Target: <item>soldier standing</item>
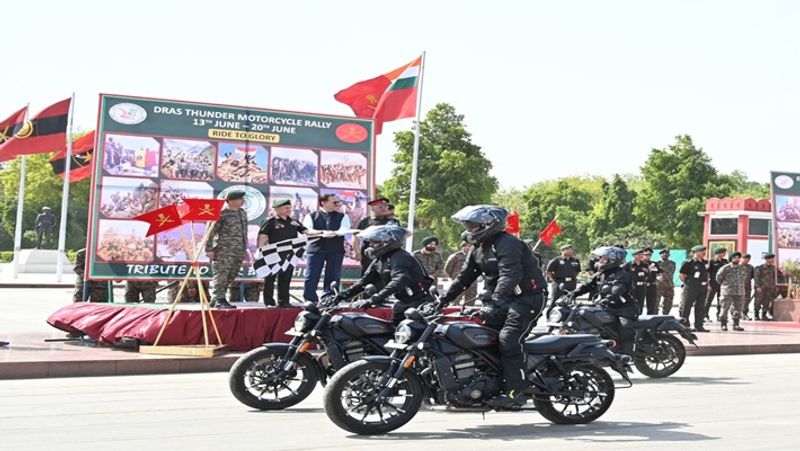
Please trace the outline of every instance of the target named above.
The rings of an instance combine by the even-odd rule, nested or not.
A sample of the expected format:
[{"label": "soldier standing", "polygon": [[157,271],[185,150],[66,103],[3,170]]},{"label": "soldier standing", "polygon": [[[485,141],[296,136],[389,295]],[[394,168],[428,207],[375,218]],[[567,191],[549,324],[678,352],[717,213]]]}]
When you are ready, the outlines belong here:
[{"label": "soldier standing", "polygon": [[694,323],[696,332],[709,332],[703,326],[703,322],[705,315],[704,306],[707,292],[708,276],[707,263],[705,259],[706,246],[698,245],[691,248],[693,255],[690,259],[685,261],[682,265],[679,271],[679,277],[682,282],[682,298],[680,308],[680,314],[683,323],[687,326],[689,325],[689,314],[694,306]]},{"label": "soldier standing", "polygon": [[734,308],[733,315],[733,331],[743,331],[739,324],[742,312],[745,288],[745,280],[747,269],[740,265],[741,252],[736,252],[731,255],[731,262],[725,265],[719,269],[716,276],[716,280],[720,287],[720,291],[723,305],[720,317],[720,325],[722,331],[728,331],[727,324],[728,314],[732,304]]},{"label": "soldier standing", "polygon": [[643,262],[646,266],[645,289],[645,296],[648,315],[657,315],[659,302],[658,299],[658,292],[656,284],[659,273],[658,266],[652,260],[652,256],[653,252],[652,248],[645,248],[643,254]]},{"label": "soldier standing", "polygon": [[[463,242],[460,250],[450,255],[445,263],[444,272],[450,279],[454,279],[460,272],[466,262],[472,246],[467,242]],[[460,302],[461,300],[474,302],[474,299],[477,298],[477,282],[475,282],[469,287],[455,300]]]},{"label": "soldier standing", "polygon": [[[258,232],[257,243],[258,247],[262,247],[270,243],[276,243],[297,238],[299,233],[307,233],[307,228],[297,220],[291,217],[292,206],[290,199],[278,199],[273,202],[272,206],[276,214],[264,222]],[[286,270],[269,276],[264,279],[264,304],[268,307],[276,305],[274,295],[276,278],[278,286],[278,297],[277,306],[282,307],[290,307],[290,288],[294,267],[290,265]],[[286,251],[278,254],[282,261],[293,251]]]},{"label": "soldier standing", "polygon": [[664,249],[659,253],[661,260],[655,263],[658,269],[657,286],[657,304],[661,303],[661,311],[663,315],[669,315],[673,307],[674,291],[674,275],[676,270],[676,266],[675,262],[669,259],[670,249]]},{"label": "soldier standing", "polygon": [[754,273],[755,298],[754,309],[754,319],[767,321],[771,320],[766,314],[771,311],[773,301],[777,297],[776,270],[774,263],[775,254],[768,253],[763,256],[764,263],[756,267]]},{"label": "soldier standing", "polygon": [[[84,248],[77,251],[75,265],[73,269],[76,275],[75,287],[73,297],[74,302],[84,302],[84,284],[86,256],[86,249]],[[108,302],[108,283],[105,281],[86,281],[86,287],[88,290],[88,294],[87,298],[93,302]]]},{"label": "soldier standing", "polygon": [[140,281],[130,280],[126,282],[125,297],[125,303],[139,303],[141,298],[141,302],[146,303],[156,303],[156,291],[158,286],[158,282],[148,281]]},{"label": "soldier standing", "polygon": [[[561,247],[562,256],[552,259],[549,263],[546,270],[548,279],[552,282],[552,291],[553,295],[548,308],[552,309],[554,302],[566,292],[575,290],[577,285],[577,277],[581,270],[581,266],[579,261],[573,257],[573,248],[571,244],[567,244]],[[564,285],[562,291],[560,284]]]},{"label": "soldier standing", "polygon": [[235,281],[229,286],[228,297],[232,303],[235,302],[258,302],[265,283],[261,280],[249,280],[243,282]]},{"label": "soldier standing", "polygon": [[747,272],[745,278],[745,293],[744,297],[743,320],[750,320],[749,313],[749,306],[752,299],[752,286],[754,275],[754,268],[752,264],[750,264],[751,256],[749,253],[742,256],[741,265],[747,269]]},{"label": "soldier standing", "polygon": [[638,306],[638,314],[640,315],[644,313],[645,302],[647,291],[647,280],[649,264],[644,261],[644,253],[645,249],[633,250],[633,260],[626,265],[629,271],[633,273],[634,279],[632,291]]},{"label": "soldier standing", "polygon": [[246,255],[247,245],[247,227],[248,217],[243,207],[245,191],[232,191],[226,196],[227,208],[221,212],[219,220],[213,225],[208,238],[205,251],[212,263],[213,279],[212,277],[213,291],[211,308],[236,308],[226,301],[226,293],[230,285],[238,275]]},{"label": "soldier standing", "polygon": [[52,209],[46,206],[42,208],[42,212],[36,216],[34,228],[37,234],[37,240],[36,249],[42,249],[42,239],[44,235],[46,248],[50,248],[51,246],[53,229],[55,225],[55,217],[52,213]]},{"label": "soldier standing", "polygon": [[428,275],[433,278],[435,282],[444,275],[444,261],[439,249],[440,242],[438,238],[434,236],[430,236],[423,239],[421,243],[423,248],[418,250],[413,253],[414,257],[421,263],[426,270]]},{"label": "soldier standing", "polygon": [[719,320],[719,315],[721,310],[720,306],[719,291],[720,287],[716,280],[716,274],[721,267],[729,263],[725,257],[727,253],[727,249],[719,247],[714,250],[714,258],[708,263],[709,283],[709,287],[705,306],[706,320],[710,319],[710,310],[715,296],[717,299],[717,320]]}]

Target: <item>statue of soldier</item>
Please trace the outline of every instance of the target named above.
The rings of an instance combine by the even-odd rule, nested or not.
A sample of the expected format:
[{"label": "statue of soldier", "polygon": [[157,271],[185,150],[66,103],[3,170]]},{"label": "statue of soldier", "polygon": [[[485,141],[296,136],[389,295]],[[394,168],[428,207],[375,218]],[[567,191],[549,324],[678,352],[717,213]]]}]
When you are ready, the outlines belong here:
[{"label": "statue of soldier", "polygon": [[46,248],[50,248],[52,244],[52,234],[55,223],[55,218],[50,207],[44,206],[40,214],[38,214],[35,220],[34,229],[37,234],[37,240],[36,249],[42,249],[42,239],[44,235]]}]

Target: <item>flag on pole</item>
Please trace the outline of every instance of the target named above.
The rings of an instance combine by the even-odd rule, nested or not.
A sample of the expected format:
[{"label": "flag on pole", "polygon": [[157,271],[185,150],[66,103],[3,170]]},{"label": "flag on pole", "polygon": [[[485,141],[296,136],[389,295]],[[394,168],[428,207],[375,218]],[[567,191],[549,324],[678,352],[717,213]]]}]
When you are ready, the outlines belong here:
[{"label": "flag on pole", "polygon": [[0,161],[8,161],[19,155],[27,155],[45,153],[64,150],[66,146],[66,137],[71,98],[67,98],[50,106],[31,119],[25,121],[12,137],[0,144]]},{"label": "flag on pole", "polygon": [[515,235],[519,235],[521,230],[520,225],[520,216],[518,212],[514,211],[507,217],[507,224],[506,232]]},{"label": "flag on pole", "polygon": [[135,217],[133,219],[149,223],[149,228],[146,236],[148,237],[157,233],[172,229],[183,224],[183,222],[181,218],[176,205],[172,204]]},{"label": "flag on pole", "polygon": [[555,236],[562,232],[562,230],[558,224],[556,219],[554,218],[545,228],[540,234],[539,237],[545,244],[550,245],[552,241]]},{"label": "flag on pole", "polygon": [[404,118],[414,117],[416,113],[417,94],[420,77],[420,68],[422,60],[421,56],[409,63],[389,72],[374,78],[356,83],[351,86],[340,91],[334,95],[335,99],[350,106],[356,116],[363,118],[373,118],[375,122],[375,134],[381,134],[383,123]]},{"label": "flag on pole", "polygon": [[204,199],[182,198],[186,208],[179,208],[182,221],[214,221],[218,220],[225,203],[224,199]]},{"label": "flag on pole", "polygon": [[22,127],[24,122],[28,107],[26,106],[13,113],[7,118],[0,122],[0,147],[13,137]]},{"label": "flag on pole", "polygon": [[[77,182],[88,178],[91,176],[95,136],[95,132],[92,131],[72,141],[73,145],[72,157],[70,167],[70,183]],[[65,149],[54,154],[49,160],[55,174],[60,176],[63,179],[65,175],[67,154]]]},{"label": "flag on pole", "polygon": [[307,235],[301,235],[296,238],[264,246],[256,250],[253,263],[253,268],[259,277],[264,278],[288,270],[290,266],[296,266],[304,261],[305,252],[309,241]]}]

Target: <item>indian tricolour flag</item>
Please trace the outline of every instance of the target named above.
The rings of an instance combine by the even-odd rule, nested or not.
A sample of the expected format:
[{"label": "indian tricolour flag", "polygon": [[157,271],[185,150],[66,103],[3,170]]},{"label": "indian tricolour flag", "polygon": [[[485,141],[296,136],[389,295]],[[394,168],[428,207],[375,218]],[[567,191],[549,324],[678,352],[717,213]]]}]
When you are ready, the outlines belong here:
[{"label": "indian tricolour flag", "polygon": [[411,117],[415,115],[422,57],[419,57],[409,63],[389,72],[369,80],[359,82],[335,94],[335,99],[350,106],[358,118],[373,118],[375,122],[376,134],[381,133],[383,123],[399,119]]}]

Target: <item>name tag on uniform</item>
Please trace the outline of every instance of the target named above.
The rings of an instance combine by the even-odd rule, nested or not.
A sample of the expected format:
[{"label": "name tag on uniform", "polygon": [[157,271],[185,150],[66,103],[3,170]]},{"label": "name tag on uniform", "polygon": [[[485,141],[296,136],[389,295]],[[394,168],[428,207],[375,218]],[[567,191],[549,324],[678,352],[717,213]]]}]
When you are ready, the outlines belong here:
[{"label": "name tag on uniform", "polygon": [[694,277],[695,279],[699,279],[700,277],[700,273],[701,272],[697,271],[694,273]]},{"label": "name tag on uniform", "polygon": [[703,286],[707,285],[707,282],[703,282],[702,281],[701,286]]},{"label": "name tag on uniform", "polygon": [[573,279],[570,277],[566,278],[565,279],[566,282],[571,282]]},{"label": "name tag on uniform", "polygon": [[565,263],[563,260],[559,260],[559,264],[562,265],[566,264]]},{"label": "name tag on uniform", "polygon": [[644,272],[638,272],[639,277],[640,276],[643,276],[644,274]]}]

